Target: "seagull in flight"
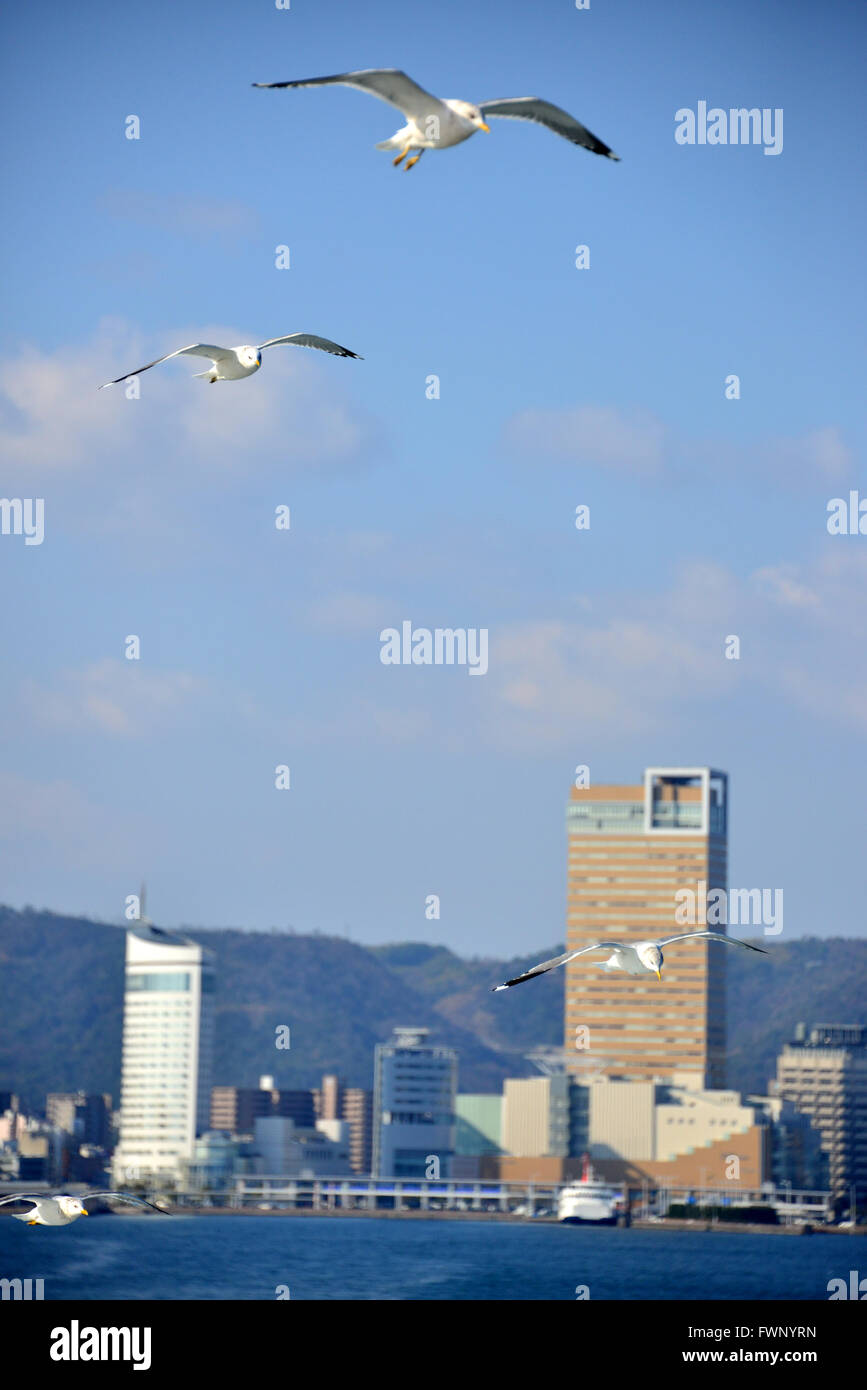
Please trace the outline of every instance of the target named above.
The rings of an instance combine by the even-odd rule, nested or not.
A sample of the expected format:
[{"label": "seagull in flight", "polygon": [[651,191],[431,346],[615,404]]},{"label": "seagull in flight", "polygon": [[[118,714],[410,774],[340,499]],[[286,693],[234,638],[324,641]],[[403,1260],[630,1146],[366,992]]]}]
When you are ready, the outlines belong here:
[{"label": "seagull in flight", "polygon": [[[31,1207],[24,1213],[11,1213],[14,1217],[29,1225],[62,1226],[70,1224],[78,1218],[89,1214],[81,1199],[64,1194],[52,1196],[18,1193],[0,1199],[0,1205],[21,1201],[31,1203]],[[148,1207],[164,1215],[169,1213],[142,1198],[116,1191],[95,1191],[86,1194],[86,1200],[93,1198],[106,1198]]]},{"label": "seagull in flight", "polygon": [[378,149],[399,151],[392,163],[397,167],[409,155],[405,169],[413,168],[426,149],[443,149],[462,143],[478,130],[489,132],[488,117],[528,120],[543,125],[562,137],[595,153],[616,160],[620,157],[566,111],[538,97],[521,97],[493,100],[477,105],[461,100],[436,98],[419,86],[403,71],[396,69],[372,69],[304,80],[253,84],[261,88],[285,88],[345,85],[370,94],[397,108],[406,118],[408,123],[387,140],[377,144]]},{"label": "seagull in flight", "polygon": [[625,971],[628,975],[640,977],[655,974],[661,981],[661,971],[664,961],[662,947],[683,941],[700,939],[738,946],[758,953],[767,954],[763,949],[719,932],[709,931],[700,931],[682,934],[654,941],[642,941],[632,944],[614,941],[603,941],[574,951],[570,951],[541,963],[520,975],[492,988],[493,992],[508,989],[560,966],[571,960],[594,951],[605,950],[614,952],[609,959],[601,964],[603,969]]},{"label": "seagull in flight", "polygon": [[212,384],[218,381],[237,380],[250,376],[260,369],[262,362],[262,352],[265,348],[285,344],[318,349],[340,357],[362,360],[358,354],[328,339],[306,333],[297,333],[269,340],[257,346],[243,345],[236,347],[222,347],[211,344],[199,343],[188,345],[155,360],[138,369],[102,385],[98,389],[122,382],[176,356],[188,354],[209,359],[211,364],[208,370],[193,375],[197,377],[207,377]]}]

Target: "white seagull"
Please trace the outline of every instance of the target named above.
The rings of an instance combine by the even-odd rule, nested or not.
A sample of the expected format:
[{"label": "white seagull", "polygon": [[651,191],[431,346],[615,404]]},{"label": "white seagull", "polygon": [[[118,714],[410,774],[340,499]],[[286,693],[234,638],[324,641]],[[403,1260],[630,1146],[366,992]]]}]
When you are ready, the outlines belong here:
[{"label": "white seagull", "polygon": [[[21,1193],[0,1198],[0,1205],[21,1201],[31,1203],[29,1210],[23,1213],[11,1213],[14,1217],[29,1225],[62,1226],[70,1224],[80,1217],[89,1215],[81,1199],[63,1194],[52,1196],[25,1194]],[[168,1213],[141,1198],[125,1193],[110,1191],[99,1191],[86,1194],[86,1200],[93,1198],[106,1198],[149,1207],[164,1215]]]},{"label": "white seagull", "polygon": [[655,975],[661,981],[661,971],[664,959],[661,947],[683,941],[697,939],[712,941],[739,946],[758,953],[767,954],[763,949],[719,932],[699,931],[653,941],[642,941],[632,944],[614,941],[604,941],[573,951],[569,951],[557,957],[541,963],[520,975],[492,988],[494,992],[510,988],[564,964],[573,959],[597,950],[609,950],[613,952],[607,961],[600,963],[603,969],[624,971],[633,976]]},{"label": "white seagull", "polygon": [[238,380],[253,375],[261,366],[263,349],[282,344],[287,344],[318,349],[334,355],[362,360],[358,354],[328,339],[306,333],[297,333],[269,340],[257,346],[245,345],[234,347],[224,347],[203,343],[191,344],[157,359],[112,381],[104,383],[98,389],[122,382],[176,356],[187,354],[211,359],[211,365],[207,371],[193,374],[197,377],[207,377],[212,384],[220,380]]},{"label": "white seagull", "polygon": [[488,101],[478,105],[456,99],[441,100],[428,93],[399,69],[372,69],[304,80],[253,84],[261,88],[287,88],[320,86],[333,84],[346,85],[371,94],[397,108],[407,118],[407,124],[387,140],[377,144],[378,149],[401,151],[392,161],[396,167],[413,151],[405,166],[407,170],[415,165],[426,149],[443,149],[459,144],[479,130],[489,132],[488,117],[521,119],[539,123],[573,143],[615,160],[620,158],[576,119],[560,108],[538,97],[520,97]]}]

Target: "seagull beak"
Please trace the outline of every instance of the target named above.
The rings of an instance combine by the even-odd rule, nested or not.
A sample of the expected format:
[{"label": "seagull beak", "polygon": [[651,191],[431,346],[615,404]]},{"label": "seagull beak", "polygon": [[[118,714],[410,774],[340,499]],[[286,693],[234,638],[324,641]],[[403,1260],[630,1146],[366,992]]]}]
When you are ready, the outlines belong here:
[{"label": "seagull beak", "polygon": [[661,981],[661,970],[657,967],[656,973],[659,980]]},{"label": "seagull beak", "polygon": [[490,133],[490,127],[483,121],[479,123],[479,128],[487,133]]},{"label": "seagull beak", "polygon": [[82,1208],[81,1213],[81,1215],[87,1216],[89,1214],[86,1209]]}]

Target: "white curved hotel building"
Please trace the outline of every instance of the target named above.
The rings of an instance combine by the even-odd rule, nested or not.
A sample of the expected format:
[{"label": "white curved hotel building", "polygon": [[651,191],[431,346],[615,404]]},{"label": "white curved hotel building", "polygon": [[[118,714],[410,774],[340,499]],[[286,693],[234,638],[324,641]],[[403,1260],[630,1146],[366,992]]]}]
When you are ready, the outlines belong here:
[{"label": "white curved hotel building", "polygon": [[113,1181],[118,1188],[136,1182],[179,1178],[183,1164],[192,1158],[196,1136],[208,1129],[214,1028],[214,974],[212,953],[188,938],[145,924],[127,932],[121,1099],[120,1139],[112,1161]]}]

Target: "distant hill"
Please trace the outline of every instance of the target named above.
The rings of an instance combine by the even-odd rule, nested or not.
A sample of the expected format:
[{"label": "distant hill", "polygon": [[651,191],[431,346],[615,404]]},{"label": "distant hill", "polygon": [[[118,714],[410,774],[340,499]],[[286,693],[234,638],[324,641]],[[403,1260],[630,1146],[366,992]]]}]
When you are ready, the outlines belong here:
[{"label": "distant hill", "polygon": [[[459,1050],[459,1088],[466,1091],[498,1091],[505,1077],[537,1074],[524,1055],[538,1044],[561,1046],[564,975],[558,971],[514,992],[492,996],[489,986],[563,949],[555,943],[513,960],[463,959],[446,948],[415,943],[366,948],[344,939],[325,936],[184,928],[185,932],[215,953],[217,971],[215,1084],[255,1085],[262,1073],[274,1074],[278,1087],[301,1088],[318,1084],[324,1071],[338,1072],[350,1085],[372,1086],[373,1049],[397,1025],[427,1026],[436,1040]],[[32,1106],[42,1108],[46,1092],[82,1089],[119,1095],[125,933],[123,928],[49,913],[0,907],[0,1089],[14,1089]],[[763,1091],[775,1069],[775,1056],[798,1022],[867,1022],[867,940],[805,938],[785,944],[767,938],[767,960],[732,951],[728,957],[729,1086],[746,1091]],[[279,1051],[273,1045],[278,1024],[291,1027],[291,1050]]]}]

